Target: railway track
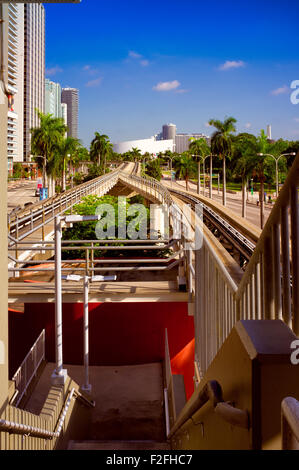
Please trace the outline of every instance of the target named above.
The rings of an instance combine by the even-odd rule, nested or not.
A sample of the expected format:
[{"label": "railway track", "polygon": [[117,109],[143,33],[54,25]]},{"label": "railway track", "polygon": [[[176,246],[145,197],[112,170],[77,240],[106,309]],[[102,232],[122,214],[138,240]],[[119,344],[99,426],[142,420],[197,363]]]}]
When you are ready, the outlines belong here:
[{"label": "railway track", "polygon": [[190,204],[193,209],[197,203],[203,207],[203,221],[206,226],[221,243],[231,255],[238,263],[243,270],[246,266],[255,248],[255,244],[251,241],[208,206],[201,202],[194,196],[192,196],[178,190],[173,189],[169,189],[170,193],[174,194],[183,201]]}]

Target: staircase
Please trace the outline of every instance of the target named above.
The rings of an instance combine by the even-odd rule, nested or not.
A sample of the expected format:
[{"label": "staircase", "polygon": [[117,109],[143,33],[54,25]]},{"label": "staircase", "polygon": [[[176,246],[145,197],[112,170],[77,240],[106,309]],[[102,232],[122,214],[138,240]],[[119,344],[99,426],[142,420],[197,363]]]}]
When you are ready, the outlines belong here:
[{"label": "staircase", "polygon": [[[92,414],[89,434],[84,441],[69,441],[68,450],[166,450],[170,449],[165,437],[165,418],[163,388],[163,374],[161,362],[148,364],[123,366],[98,366],[90,367],[90,382],[92,386],[92,396],[96,404]],[[83,370],[81,366],[67,366],[69,375],[75,380],[82,384]]]},{"label": "staircase", "polygon": [[97,441],[95,440],[91,441],[85,440],[87,441],[70,441],[69,443],[68,450],[108,450],[106,451],[115,450],[170,450],[170,445],[166,442],[145,441],[139,440],[133,441]]}]

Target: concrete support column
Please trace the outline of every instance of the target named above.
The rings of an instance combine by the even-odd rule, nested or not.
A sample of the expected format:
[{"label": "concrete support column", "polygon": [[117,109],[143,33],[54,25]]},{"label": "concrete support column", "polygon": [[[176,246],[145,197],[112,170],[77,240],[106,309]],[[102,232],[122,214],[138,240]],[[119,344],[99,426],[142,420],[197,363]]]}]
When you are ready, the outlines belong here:
[{"label": "concrete support column", "polygon": [[55,335],[56,357],[56,368],[51,377],[52,384],[57,385],[62,385],[65,383],[67,375],[67,370],[63,369],[63,348],[62,325],[62,296],[61,251],[61,241],[62,235],[61,220],[61,216],[56,216],[55,221]]}]

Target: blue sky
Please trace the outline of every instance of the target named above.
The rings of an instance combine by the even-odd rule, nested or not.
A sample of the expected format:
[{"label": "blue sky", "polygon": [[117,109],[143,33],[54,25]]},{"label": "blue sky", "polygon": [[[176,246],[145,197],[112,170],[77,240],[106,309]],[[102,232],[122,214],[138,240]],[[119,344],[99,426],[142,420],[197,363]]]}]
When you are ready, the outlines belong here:
[{"label": "blue sky", "polygon": [[80,96],[79,121],[79,136],[85,145],[89,146],[95,131],[109,135],[112,142],[149,137],[159,131],[164,123],[173,122],[181,132],[203,132],[210,135],[213,129],[206,126],[210,118],[223,119],[231,114],[238,120],[237,127],[239,132],[247,131],[256,134],[271,123],[273,138],[299,139],[299,106],[291,103],[291,81],[299,79],[299,0],[232,0],[208,2],[197,0],[147,0],[82,0],[81,4],[45,4],[46,14],[46,76],[62,85],[79,88]]}]

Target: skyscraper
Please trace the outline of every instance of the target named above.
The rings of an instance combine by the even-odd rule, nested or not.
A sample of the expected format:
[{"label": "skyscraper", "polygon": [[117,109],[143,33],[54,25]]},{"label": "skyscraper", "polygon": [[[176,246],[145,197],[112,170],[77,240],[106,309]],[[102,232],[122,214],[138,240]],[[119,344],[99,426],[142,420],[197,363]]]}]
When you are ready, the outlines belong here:
[{"label": "skyscraper", "polygon": [[78,117],[79,97],[79,93],[78,89],[72,88],[62,88],[62,103],[67,103],[67,115],[68,137],[78,138]]},{"label": "skyscraper", "polygon": [[8,108],[7,119],[8,126],[7,131],[7,147],[8,169],[12,171],[13,162],[19,161],[23,161],[23,96],[24,84],[23,80],[24,52],[24,5],[20,4],[10,4],[3,4],[4,34],[4,39],[7,69]]},{"label": "skyscraper", "polygon": [[45,106],[45,12],[42,4],[29,3],[24,5],[24,22],[25,26],[24,43],[25,47],[24,78],[24,160],[30,160],[31,140],[30,129],[39,126],[39,120],[35,109],[44,112]]},{"label": "skyscraper", "polygon": [[61,98],[61,88],[60,84],[52,81],[46,78],[45,81],[45,114],[49,113],[53,115],[52,116],[57,118],[62,117]]}]

